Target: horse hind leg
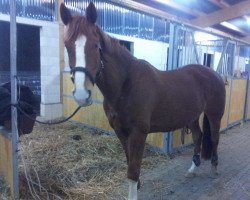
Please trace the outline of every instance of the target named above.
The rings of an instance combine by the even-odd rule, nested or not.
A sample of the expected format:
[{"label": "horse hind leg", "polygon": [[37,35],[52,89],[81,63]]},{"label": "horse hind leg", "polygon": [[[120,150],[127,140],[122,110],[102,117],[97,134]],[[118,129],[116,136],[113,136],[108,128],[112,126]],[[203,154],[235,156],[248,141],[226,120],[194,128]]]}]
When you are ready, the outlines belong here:
[{"label": "horse hind leg", "polygon": [[220,132],[219,134],[221,117],[215,114],[206,113],[204,116],[204,121],[207,125],[202,128],[204,129],[205,127],[204,134],[202,144],[202,155],[204,159],[211,159],[211,164],[212,164],[211,168],[212,176],[215,177],[218,175],[217,169],[218,163],[218,155],[217,150],[219,142],[219,140]]},{"label": "horse hind leg", "polygon": [[196,168],[200,166],[200,157],[201,147],[202,133],[199,124],[199,119],[198,119],[190,125],[189,126],[190,130],[192,131],[192,135],[194,146],[194,152],[192,160],[192,164],[188,171],[187,175],[185,176],[190,177],[196,176],[194,175],[196,174],[195,172]]},{"label": "horse hind leg", "polygon": [[218,163],[218,154],[217,150],[219,142],[219,138],[220,134],[219,132],[220,128],[220,119],[216,120],[217,119],[211,119],[211,117],[209,121],[210,125],[211,139],[212,146],[211,163],[212,164],[211,169],[212,175],[218,175],[217,169]]}]

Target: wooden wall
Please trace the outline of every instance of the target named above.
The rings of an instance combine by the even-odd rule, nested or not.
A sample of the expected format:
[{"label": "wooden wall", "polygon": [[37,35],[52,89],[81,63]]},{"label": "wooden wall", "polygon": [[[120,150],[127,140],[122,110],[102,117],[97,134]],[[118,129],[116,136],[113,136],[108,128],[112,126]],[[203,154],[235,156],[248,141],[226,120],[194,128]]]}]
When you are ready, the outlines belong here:
[{"label": "wooden wall", "polygon": [[[75,121],[80,122],[103,129],[110,131],[114,131],[113,130],[109,125],[106,115],[105,115],[102,102],[103,102],[103,97],[101,93],[97,87],[95,85],[92,95],[93,100],[93,104],[90,106],[83,108],[81,108],[79,112],[72,118]],[[73,85],[70,79],[70,75],[68,72],[64,72],[63,79],[63,102],[64,116],[66,117],[70,115],[78,106],[74,99],[72,95]]]},{"label": "wooden wall", "polygon": [[12,157],[12,144],[11,140],[7,137],[4,136],[4,134],[7,134],[2,130],[0,130],[0,175],[4,177],[7,184],[10,188],[12,195],[13,193],[13,174]]},{"label": "wooden wall", "polygon": [[247,80],[245,79],[232,79],[231,89],[230,100],[230,105],[229,114],[228,125],[233,124],[242,120],[243,120],[244,116],[245,103],[247,84]]}]

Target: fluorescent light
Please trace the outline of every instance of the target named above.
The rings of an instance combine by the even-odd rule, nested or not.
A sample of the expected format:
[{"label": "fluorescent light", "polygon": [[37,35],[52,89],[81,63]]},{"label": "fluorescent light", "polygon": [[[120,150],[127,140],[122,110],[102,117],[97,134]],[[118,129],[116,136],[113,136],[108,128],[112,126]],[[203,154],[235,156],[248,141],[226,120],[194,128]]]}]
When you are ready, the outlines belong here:
[{"label": "fluorescent light", "polygon": [[168,3],[166,3],[170,1],[168,0],[153,0],[155,1],[163,4],[168,5]]},{"label": "fluorescent light", "polygon": [[232,30],[239,31],[241,32],[239,28],[232,24],[225,21],[220,23],[220,24],[224,26],[225,27],[226,27]]}]

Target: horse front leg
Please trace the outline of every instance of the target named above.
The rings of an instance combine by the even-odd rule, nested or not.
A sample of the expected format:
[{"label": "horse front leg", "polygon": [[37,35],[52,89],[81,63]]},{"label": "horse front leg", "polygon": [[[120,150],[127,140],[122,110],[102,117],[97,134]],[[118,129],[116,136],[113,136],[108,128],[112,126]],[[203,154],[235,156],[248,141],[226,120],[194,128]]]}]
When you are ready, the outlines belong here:
[{"label": "horse front leg", "polygon": [[128,155],[129,159],[128,164],[128,169],[127,176],[129,180],[129,189],[128,200],[137,200],[137,189],[140,183],[139,184],[139,179],[141,164],[146,140],[147,134],[141,131],[137,128],[134,128],[130,134],[128,138]]}]

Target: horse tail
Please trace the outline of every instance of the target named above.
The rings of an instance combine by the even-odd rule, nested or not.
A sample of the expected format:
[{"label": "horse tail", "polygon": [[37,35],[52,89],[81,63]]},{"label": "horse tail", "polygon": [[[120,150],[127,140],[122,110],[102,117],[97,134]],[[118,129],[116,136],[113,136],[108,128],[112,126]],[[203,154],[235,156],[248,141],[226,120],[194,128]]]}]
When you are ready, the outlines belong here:
[{"label": "horse tail", "polygon": [[201,154],[204,159],[207,160],[211,158],[212,154],[212,145],[211,134],[209,121],[206,114],[204,114],[203,123],[203,129],[202,146],[202,150]]}]

